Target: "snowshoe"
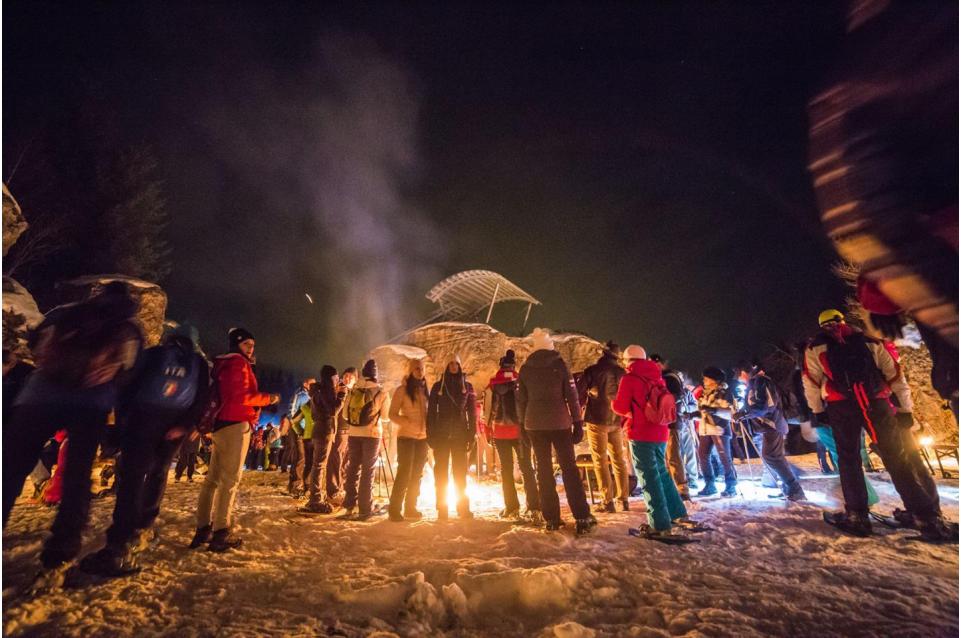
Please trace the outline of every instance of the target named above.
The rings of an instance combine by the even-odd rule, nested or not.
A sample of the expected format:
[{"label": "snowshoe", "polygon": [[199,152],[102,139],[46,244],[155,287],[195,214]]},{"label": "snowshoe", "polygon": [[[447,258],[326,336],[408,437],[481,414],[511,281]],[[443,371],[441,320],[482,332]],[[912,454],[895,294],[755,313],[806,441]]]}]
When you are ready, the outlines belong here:
[{"label": "snowshoe", "polygon": [[208,551],[219,553],[225,552],[229,550],[238,548],[243,544],[243,539],[230,535],[230,530],[226,528],[214,531],[208,546]]},{"label": "snowshoe", "polygon": [[541,510],[528,510],[525,515],[525,519],[531,523],[532,525],[539,526],[544,524],[544,520]]},{"label": "snowshoe", "polygon": [[674,520],[672,524],[690,533],[700,533],[704,532],[715,531],[715,528],[686,517],[682,517]]},{"label": "snowshoe", "polygon": [[152,547],[159,545],[159,534],[155,528],[150,528],[137,530],[130,542],[129,547],[133,553],[141,553]]},{"label": "snowshoe", "polygon": [[596,513],[615,513],[616,509],[613,501],[605,502],[600,503],[593,508]]},{"label": "snowshoe", "polygon": [[802,488],[797,490],[786,495],[786,500],[793,502],[799,502],[806,501],[807,499],[806,495]]},{"label": "snowshoe", "polygon": [[[576,519],[575,524],[575,535],[583,535],[589,533],[598,523],[594,516],[589,516],[586,518],[580,519]],[[611,503],[612,507],[613,503]]]},{"label": "snowshoe", "polygon": [[715,486],[709,485],[701,489],[697,494],[698,497],[707,497],[716,495],[718,492]]},{"label": "snowshoe", "polygon": [[200,546],[209,542],[212,532],[212,525],[207,525],[197,529],[194,536],[189,545],[189,549],[198,549]]},{"label": "snowshoe", "polygon": [[360,512],[354,520],[362,522],[366,521],[378,516],[386,514],[386,509],[379,507],[375,506],[368,513]]},{"label": "snowshoe", "polygon": [[659,542],[670,545],[681,545],[701,542],[697,539],[691,538],[683,534],[676,534],[672,533],[668,530],[659,531],[651,528],[646,524],[638,528],[629,528],[628,533],[631,536]]},{"label": "snowshoe", "polygon": [[352,508],[346,508],[344,512],[337,517],[338,520],[346,520],[344,521],[356,520],[357,516],[356,511]]},{"label": "snowshoe", "polygon": [[321,502],[317,503],[309,503],[297,511],[306,514],[330,514],[334,512],[332,506],[325,502]]},{"label": "snowshoe", "polygon": [[138,563],[133,552],[129,550],[126,551],[106,547],[83,558],[78,565],[80,570],[88,574],[102,577],[113,578],[127,576],[139,573],[142,569]]},{"label": "snowshoe", "polygon": [[560,530],[566,524],[560,520],[547,520],[544,526],[545,530],[549,532],[556,531]]},{"label": "snowshoe", "polygon": [[958,543],[959,537],[959,527],[957,523],[947,522],[940,514],[936,516],[920,522],[917,528],[922,534],[917,539],[925,542],[938,543]]},{"label": "snowshoe", "polygon": [[[913,515],[910,522],[900,519],[896,515],[888,516],[875,512],[871,511],[868,513],[873,520],[891,529],[916,529],[916,526],[913,520]],[[902,510],[895,510],[896,513]]]},{"label": "snowshoe", "polygon": [[835,512],[823,512],[822,517],[825,522],[833,526],[846,533],[859,537],[867,537],[872,535],[871,522],[867,516],[863,517],[855,513]]},{"label": "snowshoe", "polygon": [[510,509],[506,508],[501,510],[498,514],[499,518],[503,519],[516,520],[521,518],[519,509]]},{"label": "snowshoe", "polygon": [[68,572],[73,565],[68,562],[52,568],[43,568],[38,572],[26,591],[26,596],[31,599],[48,594],[63,588]]}]

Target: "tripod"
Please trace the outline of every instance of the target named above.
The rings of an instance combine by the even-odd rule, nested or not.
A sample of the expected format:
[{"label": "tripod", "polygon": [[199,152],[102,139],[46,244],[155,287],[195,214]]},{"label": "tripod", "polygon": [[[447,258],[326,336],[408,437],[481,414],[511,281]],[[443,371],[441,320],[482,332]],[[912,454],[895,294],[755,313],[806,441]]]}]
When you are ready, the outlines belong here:
[{"label": "tripod", "polygon": [[[395,480],[393,470],[389,460],[389,456],[387,449],[386,441],[381,436],[381,446],[379,446],[378,459],[378,466],[376,472],[377,494],[378,498],[383,498],[383,493],[386,492],[386,497],[390,500],[391,492],[391,487]],[[388,482],[388,473],[390,478],[390,482]]]}]

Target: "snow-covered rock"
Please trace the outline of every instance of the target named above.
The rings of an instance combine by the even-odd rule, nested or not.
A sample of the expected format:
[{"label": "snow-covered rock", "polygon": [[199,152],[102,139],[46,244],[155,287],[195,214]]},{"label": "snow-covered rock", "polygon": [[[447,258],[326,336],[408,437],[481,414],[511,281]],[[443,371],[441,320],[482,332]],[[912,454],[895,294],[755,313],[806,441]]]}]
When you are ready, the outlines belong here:
[{"label": "snow-covered rock", "polygon": [[374,349],[369,356],[377,362],[380,382],[389,392],[400,385],[402,380],[407,373],[409,362],[414,359],[424,360],[425,366],[425,375],[430,379],[435,378],[434,368],[429,356],[424,349],[413,346],[389,344]]},{"label": "snow-covered rock", "polygon": [[154,283],[119,274],[105,274],[85,276],[58,284],[57,288],[61,291],[65,302],[80,301],[96,294],[111,282],[119,281],[125,284],[129,292],[139,303],[138,317],[145,335],[147,347],[158,344],[162,335],[167,301],[167,295],[160,286]]},{"label": "snow-covered rock", "polygon": [[4,347],[8,347],[22,358],[30,359],[30,354],[26,346],[26,338],[28,330],[37,326],[44,318],[31,294],[18,282],[12,278],[4,276],[2,283],[3,339]]},{"label": "snow-covered rock", "polygon": [[21,234],[28,228],[28,224],[22,213],[19,205],[10,192],[5,184],[2,185],[3,203],[3,255],[5,256],[10,248],[14,245]]},{"label": "snow-covered rock", "polygon": [[931,382],[931,372],[933,364],[930,353],[922,340],[918,339],[912,343],[905,341],[898,341],[898,349],[901,365],[910,388],[914,407],[913,413],[916,421],[926,429],[937,442],[945,444],[958,444],[958,424],[951,410],[934,388]]}]

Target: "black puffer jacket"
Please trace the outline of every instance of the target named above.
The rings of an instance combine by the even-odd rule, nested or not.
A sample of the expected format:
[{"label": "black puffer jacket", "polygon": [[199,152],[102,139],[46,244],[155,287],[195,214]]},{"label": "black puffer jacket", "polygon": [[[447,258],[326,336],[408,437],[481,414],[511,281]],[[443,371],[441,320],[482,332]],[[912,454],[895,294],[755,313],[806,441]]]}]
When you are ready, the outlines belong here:
[{"label": "black puffer jacket", "polygon": [[517,398],[518,415],[522,426],[528,430],[558,430],[571,429],[574,421],[582,421],[575,383],[569,369],[558,352],[551,350],[538,350],[531,354],[519,372],[519,390]]},{"label": "black puffer jacket", "polygon": [[453,375],[446,373],[433,386],[429,395],[427,421],[427,434],[428,444],[432,447],[448,442],[462,443],[466,445],[473,441],[476,431],[476,397],[472,385],[464,379],[463,373]]},{"label": "black puffer jacket", "polygon": [[614,413],[610,405],[616,396],[619,383],[625,372],[613,354],[605,352],[596,363],[590,366],[585,370],[578,383],[579,396],[582,401],[586,401],[586,406],[584,420],[592,424],[603,426],[620,426],[620,417]]}]

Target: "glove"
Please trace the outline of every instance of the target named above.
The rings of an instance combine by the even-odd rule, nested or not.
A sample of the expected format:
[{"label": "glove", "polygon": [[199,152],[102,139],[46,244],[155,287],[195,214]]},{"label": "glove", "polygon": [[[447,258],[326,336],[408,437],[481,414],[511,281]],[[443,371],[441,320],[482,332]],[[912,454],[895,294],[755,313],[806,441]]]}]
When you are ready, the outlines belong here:
[{"label": "glove", "polygon": [[885,315],[870,313],[869,317],[871,325],[883,335],[886,339],[893,340],[903,337],[902,329],[906,323],[901,314]]},{"label": "glove", "polygon": [[572,438],[574,445],[578,444],[583,441],[584,437],[584,426],[582,421],[576,421],[573,425],[573,434]]},{"label": "glove", "polygon": [[914,424],[913,414],[910,412],[897,412],[895,415],[896,422],[898,426],[904,429],[911,429]]}]

